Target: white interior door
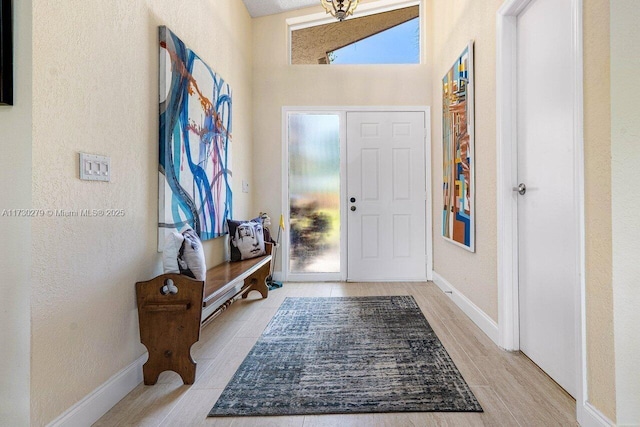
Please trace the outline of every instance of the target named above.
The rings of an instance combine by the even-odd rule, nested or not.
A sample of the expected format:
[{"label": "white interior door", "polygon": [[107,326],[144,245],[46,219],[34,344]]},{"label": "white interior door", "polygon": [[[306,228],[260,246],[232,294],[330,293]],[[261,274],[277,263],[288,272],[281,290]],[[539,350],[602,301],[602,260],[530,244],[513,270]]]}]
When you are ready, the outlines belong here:
[{"label": "white interior door", "polygon": [[349,281],[377,281],[426,280],[425,249],[425,209],[426,201],[425,178],[425,116],[423,112],[347,112],[347,195],[348,261],[347,276]]},{"label": "white interior door", "polygon": [[518,224],[520,349],[568,392],[575,397],[577,384],[576,369],[576,298],[578,294],[577,205],[575,198],[574,131],[574,80],[572,58],[572,21],[570,0],[533,0],[517,18],[517,95],[518,181],[526,186],[526,193],[518,195]]}]

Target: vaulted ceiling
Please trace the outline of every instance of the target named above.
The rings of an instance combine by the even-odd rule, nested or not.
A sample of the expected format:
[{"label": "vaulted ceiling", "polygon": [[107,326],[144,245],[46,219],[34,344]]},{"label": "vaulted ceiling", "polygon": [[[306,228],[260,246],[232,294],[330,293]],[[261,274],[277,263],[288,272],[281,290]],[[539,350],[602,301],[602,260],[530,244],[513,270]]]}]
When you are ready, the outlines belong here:
[{"label": "vaulted ceiling", "polygon": [[319,0],[243,0],[251,16],[254,18],[267,15],[275,14],[292,10],[299,9],[320,4]]}]

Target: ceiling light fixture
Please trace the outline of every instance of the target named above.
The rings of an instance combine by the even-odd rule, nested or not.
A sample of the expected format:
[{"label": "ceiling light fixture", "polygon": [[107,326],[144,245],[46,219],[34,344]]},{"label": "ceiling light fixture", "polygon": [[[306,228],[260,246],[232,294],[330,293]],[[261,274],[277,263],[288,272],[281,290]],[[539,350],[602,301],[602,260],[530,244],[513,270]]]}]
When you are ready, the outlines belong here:
[{"label": "ceiling light fixture", "polygon": [[320,0],[322,5],[326,11],[326,13],[329,13],[341,22],[347,17],[353,14],[360,0]]}]

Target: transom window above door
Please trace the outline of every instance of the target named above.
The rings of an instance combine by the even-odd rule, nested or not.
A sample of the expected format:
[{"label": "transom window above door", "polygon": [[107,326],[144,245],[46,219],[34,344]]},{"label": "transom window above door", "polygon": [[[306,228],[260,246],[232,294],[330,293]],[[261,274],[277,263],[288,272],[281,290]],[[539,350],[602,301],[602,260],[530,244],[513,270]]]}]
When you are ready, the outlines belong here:
[{"label": "transom window above door", "polygon": [[363,16],[350,18],[340,22],[331,21],[327,24],[325,21],[296,24],[290,24],[290,60],[293,65],[316,64],[334,65],[341,64],[420,64],[421,48],[421,22],[419,2],[405,2],[390,11],[387,7],[379,12],[371,12]]}]

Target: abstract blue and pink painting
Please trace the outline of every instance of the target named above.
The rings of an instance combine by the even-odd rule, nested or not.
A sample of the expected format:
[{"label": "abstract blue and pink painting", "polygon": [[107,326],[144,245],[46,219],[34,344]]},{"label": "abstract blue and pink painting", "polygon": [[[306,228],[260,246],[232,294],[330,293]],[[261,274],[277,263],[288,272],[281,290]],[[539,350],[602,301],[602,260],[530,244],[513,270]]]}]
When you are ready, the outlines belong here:
[{"label": "abstract blue and pink painting", "polygon": [[189,224],[204,241],[226,234],[225,225],[232,212],[231,169],[230,147],[232,135],[232,98],[230,86],[171,31],[162,25],[159,29],[160,53],[159,93],[160,97],[159,144],[159,248],[162,249],[166,235],[171,231],[178,230]]},{"label": "abstract blue and pink painting", "polygon": [[474,204],[475,200],[474,183],[474,126],[473,69],[473,42],[470,42],[443,78],[443,191],[442,236],[470,251],[475,253],[474,224],[475,219]]}]

